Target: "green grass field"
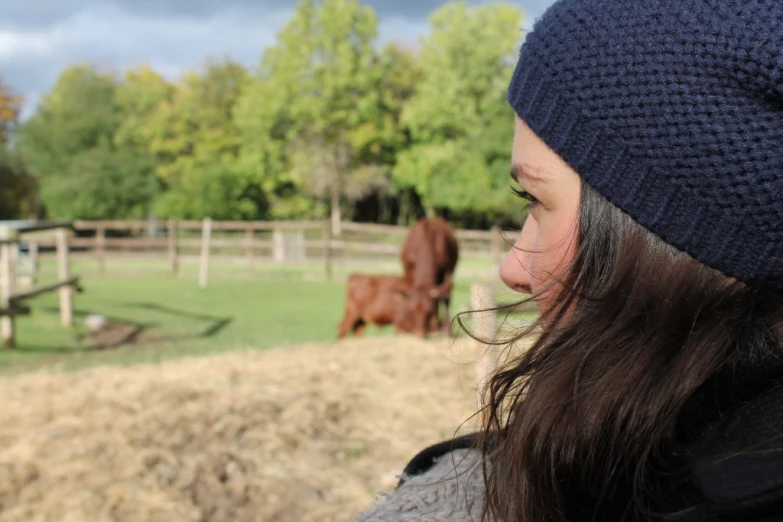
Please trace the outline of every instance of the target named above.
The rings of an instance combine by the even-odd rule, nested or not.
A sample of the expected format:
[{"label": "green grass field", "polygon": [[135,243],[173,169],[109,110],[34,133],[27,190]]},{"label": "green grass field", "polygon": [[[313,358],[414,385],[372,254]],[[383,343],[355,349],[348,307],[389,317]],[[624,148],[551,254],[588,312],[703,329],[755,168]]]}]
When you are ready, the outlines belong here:
[{"label": "green grass field", "polygon": [[[87,333],[83,318],[89,314],[100,314],[117,323],[135,326],[138,330],[139,343],[90,355],[97,361],[117,363],[152,361],[175,356],[251,348],[263,349],[278,345],[328,340],[332,336],[342,308],[340,283],[220,279],[212,281],[207,289],[200,290],[193,280],[161,277],[109,277],[90,277],[83,282],[84,292],[75,296],[75,326],[70,330],[60,327],[56,295],[47,295],[30,302],[34,315],[18,319],[18,349],[0,351],[0,366],[23,362],[55,362],[52,356],[88,349],[89,344],[77,342],[79,336]],[[67,366],[84,364],[83,357],[55,361]]]},{"label": "green grass field", "polygon": [[[352,269],[336,267],[334,281],[324,281],[317,266],[280,267],[274,272],[270,266],[261,266],[256,277],[241,277],[241,269],[226,263],[214,263],[209,284],[205,289],[198,288],[194,265],[183,265],[182,276],[175,278],[165,274],[165,262],[157,265],[134,262],[121,266],[110,261],[108,275],[95,275],[92,260],[73,261],[73,273],[82,275],[83,292],[75,295],[75,319],[73,329],[60,327],[57,295],[49,294],[30,300],[33,315],[17,318],[17,348],[0,350],[0,373],[14,373],[48,367],[73,369],[102,364],[126,364],[158,361],[169,358],[234,350],[259,349],[313,342],[325,343],[334,342],[338,323],[342,316],[345,291],[343,276]],[[136,341],[114,348],[96,350],[83,319],[90,314],[100,314],[124,328],[117,333],[134,335]],[[470,305],[470,283],[493,278],[491,267],[467,263],[463,275],[458,272],[453,301],[453,312]],[[53,259],[42,261],[40,284],[54,279]],[[124,268],[136,268],[154,275],[127,276],[110,273]],[[366,332],[368,336],[391,335],[394,328],[371,328]],[[360,271],[371,272],[390,271],[371,267]],[[477,277],[483,267],[484,278]]]}]

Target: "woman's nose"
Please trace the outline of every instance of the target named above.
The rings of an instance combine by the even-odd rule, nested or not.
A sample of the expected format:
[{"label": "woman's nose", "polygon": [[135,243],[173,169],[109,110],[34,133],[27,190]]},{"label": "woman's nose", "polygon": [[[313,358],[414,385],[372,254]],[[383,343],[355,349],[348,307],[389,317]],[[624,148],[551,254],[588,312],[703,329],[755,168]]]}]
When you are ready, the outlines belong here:
[{"label": "woman's nose", "polygon": [[502,261],[499,270],[499,275],[502,281],[512,290],[528,294],[532,293],[530,277],[530,264],[531,256],[530,251],[533,247],[531,239],[531,233],[535,223],[531,223],[531,218],[528,218],[525,223],[521,232],[511,249],[507,252]]},{"label": "woman's nose", "polygon": [[512,290],[524,293],[531,293],[530,275],[528,268],[529,255],[526,251],[519,250],[516,245],[506,254],[502,261],[499,271],[499,275],[502,281]]}]

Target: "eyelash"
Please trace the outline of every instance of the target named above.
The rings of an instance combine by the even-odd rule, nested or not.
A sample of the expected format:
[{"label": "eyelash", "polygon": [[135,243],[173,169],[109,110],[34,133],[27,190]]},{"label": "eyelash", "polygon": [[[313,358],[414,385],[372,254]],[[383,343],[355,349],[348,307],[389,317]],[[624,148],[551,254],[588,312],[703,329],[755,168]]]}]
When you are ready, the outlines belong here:
[{"label": "eyelash", "polygon": [[537,204],[538,200],[533,196],[525,190],[516,188],[512,186],[511,191],[518,197],[525,200],[529,201],[531,206]]}]

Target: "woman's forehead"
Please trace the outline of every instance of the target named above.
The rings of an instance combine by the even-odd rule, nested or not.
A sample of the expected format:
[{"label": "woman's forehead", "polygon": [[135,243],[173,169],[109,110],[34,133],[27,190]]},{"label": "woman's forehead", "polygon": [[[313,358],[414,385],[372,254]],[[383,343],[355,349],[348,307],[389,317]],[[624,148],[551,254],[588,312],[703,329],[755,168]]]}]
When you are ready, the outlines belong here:
[{"label": "woman's forehead", "polygon": [[519,183],[524,180],[533,183],[546,183],[552,181],[552,175],[542,168],[526,162],[520,162],[511,164],[510,177]]},{"label": "woman's forehead", "polygon": [[517,116],[511,158],[511,168],[510,173],[512,178],[519,183],[523,181],[533,184],[546,184],[558,181],[566,170],[571,170],[560,156],[555,152],[540,138],[528,126],[524,121]]}]

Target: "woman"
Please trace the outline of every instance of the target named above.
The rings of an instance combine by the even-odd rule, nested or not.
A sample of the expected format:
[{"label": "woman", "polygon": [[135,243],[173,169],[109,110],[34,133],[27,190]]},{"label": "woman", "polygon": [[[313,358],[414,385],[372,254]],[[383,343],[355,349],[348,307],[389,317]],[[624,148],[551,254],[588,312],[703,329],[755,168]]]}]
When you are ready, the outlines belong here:
[{"label": "woman", "polygon": [[511,170],[520,196],[530,201],[530,212],[516,243],[503,262],[499,275],[510,288],[532,294],[540,310],[540,323],[516,337],[520,339],[540,326],[541,333],[524,356],[501,367],[490,381],[486,398],[489,421],[480,433],[427,448],[408,464],[397,489],[359,520],[613,521],[783,521],[783,270],[783,2],[773,0],[560,0],[539,20],[525,41],[507,96],[516,114]]}]

